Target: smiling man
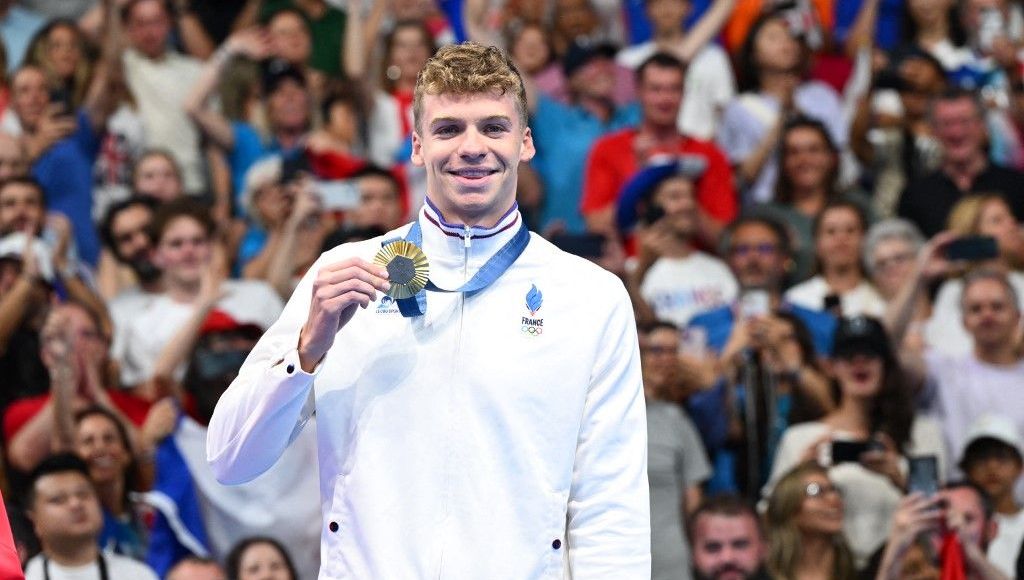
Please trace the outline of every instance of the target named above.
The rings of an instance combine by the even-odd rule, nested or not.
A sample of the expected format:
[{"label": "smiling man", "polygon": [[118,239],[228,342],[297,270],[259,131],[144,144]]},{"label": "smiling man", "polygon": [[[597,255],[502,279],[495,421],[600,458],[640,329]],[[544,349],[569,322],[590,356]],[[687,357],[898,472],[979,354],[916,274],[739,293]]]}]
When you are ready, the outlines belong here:
[{"label": "smiling man", "polygon": [[[534,155],[522,79],[499,49],[468,43],[441,49],[421,70],[414,94],[413,163],[426,168],[427,200],[416,221],[375,239],[340,246],[324,253],[298,286],[280,318],[262,338],[219,403],[208,428],[207,455],[220,481],[231,484],[252,480],[270,467],[316,408],[323,517],[320,578],[650,578],[650,565],[645,413],[635,326],[627,293],[618,279],[588,262],[565,253],[525,229],[515,201],[517,166]],[[429,284],[417,293],[395,259],[386,269],[372,262],[376,254],[412,251],[405,242],[416,244],[429,262]]]}]

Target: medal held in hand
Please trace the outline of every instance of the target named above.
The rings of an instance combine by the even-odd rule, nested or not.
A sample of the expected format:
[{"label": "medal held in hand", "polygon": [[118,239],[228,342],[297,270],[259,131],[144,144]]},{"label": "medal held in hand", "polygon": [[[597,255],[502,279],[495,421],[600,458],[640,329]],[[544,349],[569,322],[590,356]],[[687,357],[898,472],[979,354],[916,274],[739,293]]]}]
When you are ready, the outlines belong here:
[{"label": "medal held in hand", "polygon": [[374,257],[374,263],[387,269],[389,277],[390,287],[386,294],[398,300],[412,297],[425,288],[429,277],[429,266],[427,257],[418,246],[407,241],[399,240],[383,246]]}]

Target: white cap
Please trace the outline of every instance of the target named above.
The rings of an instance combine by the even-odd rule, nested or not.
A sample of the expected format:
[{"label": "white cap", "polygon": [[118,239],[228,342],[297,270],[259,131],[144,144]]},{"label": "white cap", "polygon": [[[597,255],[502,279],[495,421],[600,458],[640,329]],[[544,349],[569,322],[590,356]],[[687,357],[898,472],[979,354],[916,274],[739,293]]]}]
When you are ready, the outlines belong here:
[{"label": "white cap", "polygon": [[1014,422],[1004,415],[986,414],[974,422],[968,431],[964,445],[965,450],[975,441],[985,438],[995,439],[1012,447],[1024,458],[1024,445],[1020,432]]},{"label": "white cap", "polygon": [[[32,243],[40,276],[47,282],[51,284],[54,280],[54,271],[51,248],[41,239],[36,236]],[[22,260],[27,240],[27,234],[19,231],[0,238],[0,259],[11,259]]]}]

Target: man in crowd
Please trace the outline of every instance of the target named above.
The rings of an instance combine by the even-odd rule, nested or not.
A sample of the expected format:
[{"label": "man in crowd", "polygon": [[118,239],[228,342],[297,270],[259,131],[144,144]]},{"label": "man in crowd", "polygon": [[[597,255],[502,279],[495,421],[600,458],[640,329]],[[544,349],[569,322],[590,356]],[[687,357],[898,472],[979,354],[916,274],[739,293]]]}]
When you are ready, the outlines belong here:
[{"label": "man in crowd", "polygon": [[946,92],[933,102],[930,113],[931,130],[941,144],[943,153],[938,170],[910,181],[899,202],[899,215],[914,222],[926,236],[932,236],[945,229],[947,216],[958,200],[966,194],[974,192],[997,192],[1005,196],[1018,220],[1024,220],[1024,173],[995,164],[989,159],[986,147],[985,109],[977,96],[965,91]]},{"label": "man in crowd", "polygon": [[161,288],[160,283],[160,272],[152,260],[152,249],[153,245],[149,230],[157,204],[149,198],[135,197],[112,205],[108,210],[103,222],[100,226],[100,234],[104,243],[117,264],[127,266],[134,275],[137,286],[124,288],[114,296],[113,301],[141,294],[158,292]]},{"label": "man in crowd", "polygon": [[192,556],[184,559],[171,568],[165,577],[165,580],[226,580],[226,575],[220,566],[214,560]]},{"label": "man in crowd", "polygon": [[42,546],[42,553],[29,561],[26,567],[26,579],[31,580],[69,580],[79,578],[129,578],[141,580],[157,580],[157,576],[145,565],[126,557],[101,551],[97,542],[103,524],[100,505],[93,483],[89,478],[87,465],[75,455],[64,454],[48,457],[32,473],[25,503],[28,514]]},{"label": "man in crowd", "polygon": [[400,184],[394,173],[382,168],[370,165],[358,171],[351,179],[355,181],[359,195],[359,205],[346,215],[345,224],[353,228],[379,228],[383,231],[389,231],[399,226],[403,220]]},{"label": "man in crowd", "polygon": [[699,580],[767,580],[769,576],[764,568],[764,562],[767,551],[761,520],[750,505],[737,496],[722,495],[706,500],[689,518],[689,533],[692,545],[695,577]]},{"label": "man in crowd", "polygon": [[723,153],[712,143],[681,135],[676,124],[684,93],[685,66],[673,56],[657,52],[639,67],[636,72],[638,95],[642,110],[642,120],[638,126],[611,134],[596,142],[588,159],[581,206],[588,230],[617,236],[614,220],[615,208],[622,186],[644,165],[660,154],[699,156],[704,159],[706,170],[696,185],[696,196],[700,209],[699,238],[715,244],[723,227],[736,216],[738,205],[731,169]]}]

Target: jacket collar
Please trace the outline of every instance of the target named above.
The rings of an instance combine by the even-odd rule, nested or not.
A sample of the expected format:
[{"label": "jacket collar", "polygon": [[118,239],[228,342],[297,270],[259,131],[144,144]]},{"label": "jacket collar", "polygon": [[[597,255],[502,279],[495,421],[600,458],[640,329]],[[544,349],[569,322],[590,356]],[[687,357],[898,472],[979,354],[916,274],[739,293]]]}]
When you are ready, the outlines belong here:
[{"label": "jacket collar", "polygon": [[430,200],[426,199],[418,217],[423,237],[423,249],[430,261],[431,279],[443,287],[453,288],[460,285],[477,271],[487,260],[513,237],[520,226],[522,217],[516,203],[492,226],[469,226],[449,221]]}]

